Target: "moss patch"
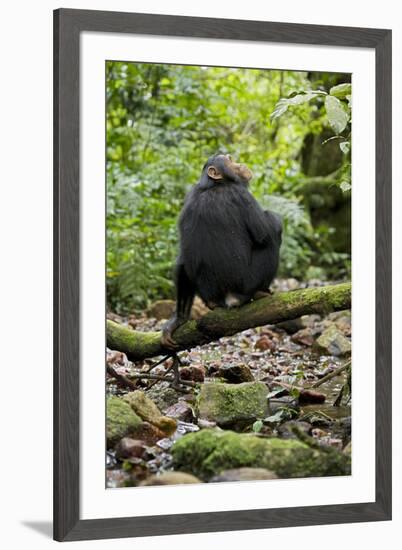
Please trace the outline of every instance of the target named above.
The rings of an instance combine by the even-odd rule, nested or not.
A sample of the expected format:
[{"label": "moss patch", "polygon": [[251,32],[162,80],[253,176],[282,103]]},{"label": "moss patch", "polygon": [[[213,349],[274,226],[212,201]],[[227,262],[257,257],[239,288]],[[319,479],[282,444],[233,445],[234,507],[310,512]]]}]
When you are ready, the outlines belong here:
[{"label": "moss patch", "polygon": [[200,417],[207,420],[216,422],[219,426],[231,426],[240,424],[249,423],[258,418],[263,418],[267,413],[267,396],[268,390],[264,383],[260,382],[245,382],[247,383],[235,384],[207,383],[202,386],[198,398],[197,403],[198,413]]},{"label": "moss patch", "polygon": [[207,480],[223,471],[230,468],[249,467],[265,468],[276,473],[279,478],[325,476],[350,475],[350,458],[330,447],[324,451],[313,449],[298,440],[283,440],[276,438],[261,438],[257,436],[213,429],[187,434],[175,443],[172,449],[175,469],[188,472],[201,478]]},{"label": "moss patch", "polygon": [[126,394],[123,398],[123,400],[128,403],[135,413],[144,420],[156,426],[164,432],[165,434],[170,435],[176,431],[177,423],[174,419],[163,416],[156,404],[142,391],[137,390]]},{"label": "moss patch", "polygon": [[131,408],[129,404],[115,396],[107,398],[106,407],[106,434],[108,447],[112,447],[121,439],[126,436],[133,435],[142,426],[142,420]]}]

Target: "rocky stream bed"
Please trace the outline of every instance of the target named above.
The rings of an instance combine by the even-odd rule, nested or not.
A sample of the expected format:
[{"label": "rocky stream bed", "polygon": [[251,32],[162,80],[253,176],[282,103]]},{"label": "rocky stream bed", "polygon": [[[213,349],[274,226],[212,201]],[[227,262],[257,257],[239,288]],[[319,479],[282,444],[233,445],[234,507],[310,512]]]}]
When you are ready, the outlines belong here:
[{"label": "rocky stream bed", "polygon": [[[340,311],[323,317],[312,315],[275,325],[251,329],[187,351],[180,352],[181,376],[188,384],[178,391],[165,381],[134,378],[137,373],[146,373],[159,358],[133,363],[121,352],[107,349],[107,362],[115,371],[131,380],[130,388],[108,374],[106,399],[107,421],[106,485],[110,488],[133,486],[253,480],[298,477],[349,475],[351,467],[351,385],[350,379],[351,323],[350,311]],[[167,302],[160,302],[144,314],[124,319],[112,314],[112,319],[142,331],[159,330],[172,309]],[[163,376],[173,364],[169,358],[151,370],[154,375]],[[299,286],[293,279],[278,283],[284,291]],[[339,375],[331,377],[338,369]]]}]

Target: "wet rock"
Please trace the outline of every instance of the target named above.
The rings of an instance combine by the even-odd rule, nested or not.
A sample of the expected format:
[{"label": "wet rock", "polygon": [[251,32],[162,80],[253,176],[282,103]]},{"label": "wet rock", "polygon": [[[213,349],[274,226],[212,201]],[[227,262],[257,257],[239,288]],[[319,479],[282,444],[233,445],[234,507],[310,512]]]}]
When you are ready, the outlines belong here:
[{"label": "wet rock", "polygon": [[258,468],[242,467],[244,468],[239,468],[224,470],[219,474],[213,477],[208,481],[213,482],[220,482],[243,481],[266,480],[277,479],[277,475],[273,472],[263,468]]},{"label": "wet rock", "polygon": [[191,471],[201,479],[208,480],[219,474],[225,469],[230,469],[243,467],[264,468],[274,472],[279,478],[346,475],[350,475],[350,457],[332,448],[326,448],[324,452],[319,449],[310,447],[299,440],[274,438],[264,438],[248,434],[240,434],[230,431],[215,429],[208,429],[188,434],[176,441],[171,450],[175,469],[185,471]]},{"label": "wet rock", "polygon": [[153,475],[144,481],[139,485],[144,486],[171,485],[202,483],[199,479],[193,475],[187,473],[181,472],[166,472],[159,475]]},{"label": "wet rock", "polygon": [[330,325],[317,339],[313,347],[319,352],[325,354],[338,356],[342,356],[351,353],[351,344],[350,340],[346,338],[338,328],[334,325]]},{"label": "wet rock", "polygon": [[165,411],[165,415],[174,419],[190,423],[194,421],[194,415],[193,410],[190,404],[182,400],[171,406]]},{"label": "wet rock", "polygon": [[125,437],[120,440],[115,449],[116,451],[116,456],[121,459],[122,458],[128,458],[135,457],[139,458],[143,456],[145,449],[144,442],[140,440],[133,439],[128,437]]},{"label": "wet rock", "polygon": [[259,418],[263,418],[266,414],[268,410],[267,397],[268,390],[264,383],[260,382],[247,382],[239,384],[207,383],[202,386],[197,400],[198,416],[203,419],[215,422],[220,426],[240,426],[251,422]]},{"label": "wet rock", "polygon": [[276,349],[276,345],[267,335],[263,335],[256,341],[255,346],[256,350],[264,351],[268,350],[273,351]]},{"label": "wet rock", "polygon": [[250,367],[244,364],[236,364],[232,365],[230,364],[220,366],[218,372],[218,376],[223,378],[229,382],[237,384],[244,382],[249,382],[254,381],[254,377],[251,371]]},{"label": "wet rock", "polygon": [[295,426],[304,433],[308,435],[311,433],[312,426],[308,422],[291,420],[284,423],[278,427],[278,432],[281,437],[285,439],[297,439],[297,436],[294,434],[293,429]]},{"label": "wet rock", "polygon": [[193,366],[185,366],[180,369],[180,377],[184,380],[188,380],[201,383],[204,382],[205,376],[205,368],[202,366],[191,365]]},{"label": "wet rock", "polygon": [[129,404],[119,397],[112,396],[107,399],[106,406],[106,434],[108,447],[113,447],[118,441],[124,437],[132,435],[136,433],[143,423],[142,419],[133,411]]},{"label": "wet rock", "polygon": [[314,344],[315,340],[314,336],[314,332],[311,328],[307,327],[298,331],[291,336],[291,340],[296,343],[301,344],[307,346],[311,346]]},{"label": "wet rock", "polygon": [[134,412],[142,419],[154,425],[161,430],[167,435],[170,435],[175,432],[178,423],[173,419],[162,415],[156,404],[141,390],[135,390],[137,391],[130,392],[123,397],[124,401],[128,403]]},{"label": "wet rock", "polygon": [[175,310],[176,304],[175,306],[175,301],[171,300],[158,300],[149,307],[147,311],[148,316],[160,320],[169,319],[173,314]]}]

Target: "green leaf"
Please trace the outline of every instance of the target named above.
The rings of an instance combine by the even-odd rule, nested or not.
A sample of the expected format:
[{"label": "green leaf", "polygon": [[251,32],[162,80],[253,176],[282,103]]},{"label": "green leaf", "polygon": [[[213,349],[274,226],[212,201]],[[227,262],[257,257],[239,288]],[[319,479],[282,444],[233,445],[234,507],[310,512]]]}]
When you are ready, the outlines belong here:
[{"label": "green leaf", "polygon": [[340,134],[345,128],[349,120],[349,116],[343,107],[341,102],[335,97],[328,95],[325,100],[325,106],[328,119],[330,124],[332,128],[336,134]]},{"label": "green leaf", "polygon": [[326,93],[322,91],[317,90],[317,91],[312,90],[310,91],[302,91],[297,93],[293,92],[288,98],[281,98],[277,103],[274,110],[271,115],[271,120],[277,118],[287,111],[289,106],[300,105],[308,102],[312,99],[320,95],[326,95]]},{"label": "green leaf", "polygon": [[286,415],[284,409],[279,409],[276,413],[266,418],[265,418],[264,422],[269,423],[277,423],[282,421]]},{"label": "green leaf", "polygon": [[260,432],[263,426],[263,424],[262,420],[258,420],[253,424],[252,428],[255,433],[256,433]]},{"label": "green leaf", "polygon": [[284,391],[282,386],[277,388],[268,393],[267,397],[268,399],[272,398],[281,393]]},{"label": "green leaf", "polygon": [[344,99],[351,95],[352,89],[352,87],[350,83],[344,83],[332,87],[329,92],[330,95],[336,97],[340,99]]},{"label": "green leaf", "polygon": [[348,141],[344,141],[339,144],[340,150],[346,155],[350,150],[350,142]]},{"label": "green leaf", "polygon": [[281,98],[277,103],[274,110],[271,114],[270,118],[273,120],[279,117],[284,113],[287,111],[289,104],[287,99]]}]

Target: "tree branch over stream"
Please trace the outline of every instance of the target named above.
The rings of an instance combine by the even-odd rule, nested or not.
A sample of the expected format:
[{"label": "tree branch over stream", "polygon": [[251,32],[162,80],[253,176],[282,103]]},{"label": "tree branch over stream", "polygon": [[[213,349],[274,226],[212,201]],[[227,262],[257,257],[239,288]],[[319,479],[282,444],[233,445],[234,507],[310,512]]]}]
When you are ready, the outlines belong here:
[{"label": "tree branch over stream", "polygon": [[[247,329],[294,319],[306,314],[320,314],[325,315],[332,312],[351,308],[351,284],[346,282],[341,284],[283,292],[279,292],[259,300],[254,301],[240,308],[226,309],[219,308],[210,312],[198,320],[188,321],[173,333],[178,346],[177,351],[184,350],[216,340],[224,336],[229,336]],[[130,361],[137,361],[166,353],[165,349],[160,344],[161,332],[142,332],[136,331],[108,320],[107,325],[107,346],[112,349],[124,352]]]}]

